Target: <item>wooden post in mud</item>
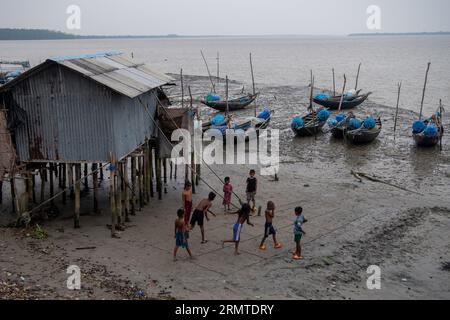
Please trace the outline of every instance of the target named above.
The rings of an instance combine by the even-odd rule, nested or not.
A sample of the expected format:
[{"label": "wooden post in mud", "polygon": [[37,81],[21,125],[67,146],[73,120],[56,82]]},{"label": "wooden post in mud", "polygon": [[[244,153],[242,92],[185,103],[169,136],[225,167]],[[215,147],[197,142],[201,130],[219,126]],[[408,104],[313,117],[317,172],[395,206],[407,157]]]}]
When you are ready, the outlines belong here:
[{"label": "wooden post in mud", "polygon": [[[73,169],[73,165],[74,164],[70,163],[68,165],[68,183],[70,191],[69,196],[72,199],[74,199],[74,190]],[[42,198],[41,199],[42,201]]]},{"label": "wooden post in mud", "polygon": [[116,172],[117,168],[116,165],[117,165],[115,157],[111,154],[110,157],[110,195],[111,217],[111,237],[116,238],[117,236],[116,230],[117,222],[117,216],[116,193],[117,189]]},{"label": "wooden post in mud", "polygon": [[358,67],[357,75],[356,79],[355,90],[356,91],[358,87],[359,76],[360,74],[361,62]]},{"label": "wooden post in mud", "polygon": [[[26,179],[26,189],[28,194],[27,195],[27,208],[32,208],[33,204],[33,190],[32,177],[33,175],[31,171],[28,171],[25,177]],[[28,212],[28,209],[27,210]]]},{"label": "wooden post in mud", "polygon": [[60,163],[58,164],[56,164],[56,169],[58,172],[58,186],[61,190],[62,188],[62,167]]},{"label": "wooden post in mud", "polygon": [[[252,55],[250,52],[249,58],[250,56],[250,61],[251,73],[252,81],[253,95],[257,94],[256,93],[255,84],[253,68],[252,59]],[[257,109],[256,98],[254,104],[255,106],[254,111],[254,115],[256,118],[257,114]]]},{"label": "wooden post in mud", "polygon": [[98,165],[97,163],[93,163],[92,165],[93,179],[93,210],[95,214],[99,214],[98,197]]},{"label": "wooden post in mud", "polygon": [[159,148],[160,148],[159,144],[157,144],[155,150],[155,163],[156,179],[156,183],[158,195],[158,199],[161,200],[162,200],[162,191],[161,172],[160,152]]},{"label": "wooden post in mud", "polygon": [[400,97],[402,84],[400,81],[398,84],[398,94],[397,99],[396,110],[394,122],[394,142],[396,138],[396,131],[398,118],[399,108]]},{"label": "wooden post in mud", "polygon": [[103,165],[102,163],[99,164],[100,170],[100,180],[102,181],[104,180]]},{"label": "wooden post in mud", "polygon": [[423,110],[424,101],[426,90],[427,83],[428,79],[428,75],[431,64],[430,61],[427,66],[426,74],[425,79],[424,86],[423,90],[421,103],[420,112],[419,120],[422,120]]},{"label": "wooden post in mud", "polygon": [[164,189],[164,193],[167,193],[166,187],[168,179],[167,181],[167,160],[165,157],[163,160],[162,158],[163,170],[163,175]]},{"label": "wooden post in mud", "polygon": [[313,110],[313,93],[314,83],[313,72],[311,69],[310,80],[310,100],[308,110],[311,111]]},{"label": "wooden post in mud", "polygon": [[3,204],[3,179],[2,181],[0,177],[0,205]]},{"label": "wooden post in mud", "polygon": [[19,202],[18,197],[18,195],[15,182],[15,172],[11,173],[10,183],[11,189],[11,196],[13,207],[13,211],[17,216],[18,219],[20,219],[21,215]]},{"label": "wooden post in mud", "polygon": [[136,166],[136,157],[133,153],[130,158],[131,162],[131,189],[132,187],[131,193],[132,191],[131,200],[131,210],[130,215],[134,216],[136,213]]},{"label": "wooden post in mud", "polygon": [[347,81],[345,73],[344,76],[344,81],[342,93],[340,101],[338,110],[339,112],[341,111],[344,98],[345,91],[346,87],[346,83]]},{"label": "wooden post in mud", "polygon": [[174,179],[173,178],[173,165],[172,160],[171,162],[169,158],[170,175],[168,176],[170,176],[170,180]]},{"label": "wooden post in mud", "polygon": [[440,140],[440,150],[441,152],[443,148],[442,143],[443,133],[442,135],[443,125],[443,112],[442,99],[440,99],[439,102],[439,111],[441,119],[440,118],[440,123],[441,129],[440,127],[441,132],[439,142]]},{"label": "wooden post in mud", "polygon": [[[64,162],[62,165],[61,163],[62,169],[62,187],[64,191],[63,190],[62,199],[64,206],[67,202],[67,194],[66,190],[67,182],[67,174],[66,165]],[[32,188],[34,189],[34,187]],[[34,192],[34,190],[32,191]],[[34,184],[34,181],[33,182]]]},{"label": "wooden post in mud", "polygon": [[74,227],[75,229],[80,228],[80,199],[81,179],[81,164],[76,163],[78,164],[75,164],[75,201],[74,222]]},{"label": "wooden post in mud", "polygon": [[150,191],[152,184],[152,166],[150,162],[151,160],[150,154],[152,151],[149,140],[145,145],[145,182],[146,180],[145,189],[145,198],[148,204],[149,202],[150,204]]},{"label": "wooden post in mud", "polygon": [[130,222],[130,217],[129,219],[130,211],[130,186],[129,181],[128,162],[128,157],[125,157],[123,167],[123,175],[125,187],[125,202],[124,221],[126,222]]},{"label": "wooden post in mud", "polygon": [[116,193],[116,199],[117,225],[119,226],[124,223],[124,221],[122,209],[123,209],[122,202],[122,190],[121,186],[123,183],[123,163],[119,161],[115,163],[117,163],[116,174],[117,178]]},{"label": "wooden post in mud", "polygon": [[143,210],[142,209],[144,205],[144,194],[143,171],[143,166],[142,161],[143,163],[143,158],[140,153],[138,157],[137,156],[138,175],[139,196],[139,210]]},{"label": "wooden post in mud", "polygon": [[212,85],[213,92],[216,93],[215,85],[212,79],[211,73],[210,72],[209,67],[207,63],[206,59],[202,51],[202,50],[200,51],[204,62],[206,66],[209,78]]},{"label": "wooden post in mud", "polygon": [[85,163],[84,166],[84,186],[83,191],[87,194],[89,193],[88,178],[88,163]]},{"label": "wooden post in mud", "polygon": [[184,107],[184,88],[183,73],[183,69],[181,69],[180,72],[181,91],[181,105],[183,109]]},{"label": "wooden post in mud", "polygon": [[149,145],[149,168],[150,166],[149,172],[150,178],[149,176],[150,183],[149,187],[150,197],[153,198],[154,196],[154,187],[153,183],[154,171],[153,158],[154,160],[153,153],[153,146],[150,142]]},{"label": "wooden post in mud", "polygon": [[333,96],[336,96],[336,92],[335,79],[335,71],[333,67],[332,71],[333,79]]},{"label": "wooden post in mud", "polygon": [[[53,198],[54,195],[54,164],[50,163],[49,166],[49,175],[50,193],[50,198]],[[54,204],[54,200],[52,199],[50,202],[53,207]]]},{"label": "wooden post in mud", "polygon": [[45,177],[44,179],[45,172],[45,168],[42,168],[39,170],[41,179],[40,194],[40,203],[43,203],[45,200]]}]

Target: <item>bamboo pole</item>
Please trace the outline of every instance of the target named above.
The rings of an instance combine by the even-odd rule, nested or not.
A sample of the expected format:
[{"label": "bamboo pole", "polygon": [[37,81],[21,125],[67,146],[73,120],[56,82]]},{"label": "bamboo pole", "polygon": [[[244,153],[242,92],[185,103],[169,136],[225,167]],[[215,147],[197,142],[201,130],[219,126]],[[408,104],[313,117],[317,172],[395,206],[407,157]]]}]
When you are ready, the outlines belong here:
[{"label": "bamboo pole", "polygon": [[167,158],[163,158],[165,159],[162,159],[163,167],[163,171],[164,187],[164,194],[167,194]]},{"label": "bamboo pole", "polygon": [[345,73],[344,76],[344,81],[342,93],[340,101],[338,111],[339,109],[339,113],[341,111],[344,98],[344,97],[346,86],[347,79]]},{"label": "bamboo pole", "polygon": [[121,162],[117,162],[118,167],[117,168],[117,180],[116,197],[117,217],[117,225],[120,227],[121,224],[124,224],[125,221],[124,221],[122,209],[123,209],[122,202],[122,190],[121,185],[123,185],[123,163]]},{"label": "bamboo pole", "polygon": [[[50,193],[50,198],[53,198],[54,194],[54,168],[53,164],[49,164],[49,175]],[[55,201],[51,200],[51,205],[54,206],[54,202]]]},{"label": "bamboo pole", "polygon": [[220,69],[219,56],[219,52],[217,52],[217,83],[216,83],[218,88],[219,85],[220,83]]},{"label": "bamboo pole", "polygon": [[129,181],[128,162],[128,157],[125,157],[124,162],[124,171],[123,169],[125,188],[125,222],[130,222],[129,213],[130,215],[130,186]]},{"label": "bamboo pole", "polygon": [[[36,183],[35,174],[32,174],[32,198],[33,204],[37,204],[36,192],[35,191]],[[65,205],[65,202],[64,203]]]},{"label": "bamboo pole", "polygon": [[191,155],[191,181],[192,191],[194,195],[196,192],[196,188],[195,181],[196,177],[195,168],[195,155],[194,150],[192,150]]},{"label": "bamboo pole", "polygon": [[92,165],[93,179],[93,210],[95,214],[99,214],[98,197],[98,165],[97,163],[93,163]]},{"label": "bamboo pole", "polygon": [[74,223],[74,227],[75,229],[80,228],[80,190],[81,170],[81,164],[75,164],[75,202]]},{"label": "bamboo pole", "polygon": [[336,94],[336,90],[335,79],[335,71],[333,67],[332,71],[333,79],[333,95],[335,98]]},{"label": "bamboo pole", "polygon": [[[154,196],[154,188],[153,179],[154,175],[153,156],[153,147],[151,143],[149,143],[149,155],[150,177],[150,190],[149,188],[150,193],[150,197],[153,198]],[[176,178],[176,173],[175,175],[175,180]]]},{"label": "bamboo pole", "polygon": [[136,214],[136,191],[137,193],[136,184],[136,157],[135,155],[131,155],[130,159],[131,161],[131,179],[132,191],[131,210],[130,214],[133,216]]},{"label": "bamboo pole", "polygon": [[[67,174],[66,165],[65,163],[60,165],[62,165],[62,187],[64,191],[62,197],[62,199],[64,206],[67,202],[67,194],[66,190],[67,180]],[[33,182],[34,184],[34,180],[33,178]],[[33,188],[34,190],[34,187]]]},{"label": "bamboo pole", "polygon": [[151,180],[151,158],[150,153],[151,155],[151,148],[150,143],[148,140],[146,144],[145,164],[146,184],[146,204],[150,203],[150,198]]},{"label": "bamboo pole", "polygon": [[160,152],[160,147],[159,143],[157,143],[155,149],[155,162],[156,178],[156,182],[158,195],[158,199],[161,200],[162,200],[162,191],[161,172]]},{"label": "bamboo pole", "polygon": [[[252,57],[252,53],[250,53],[250,61],[251,73],[252,81],[253,95],[257,94],[256,93],[255,84],[253,68]],[[254,104],[255,106],[254,111],[254,115],[256,118],[257,114],[257,109],[256,98]]]},{"label": "bamboo pole", "polygon": [[311,69],[310,82],[310,100],[308,109],[311,111],[313,110],[313,101],[314,81],[313,72]]},{"label": "bamboo pole", "polygon": [[[74,182],[73,169],[73,165],[74,164],[70,163],[68,165],[68,183],[70,191],[69,196],[72,199],[74,199],[75,195],[74,194]],[[42,201],[43,199],[41,194],[41,196],[41,202],[44,202]],[[43,174],[45,170],[46,169],[43,169]]]},{"label": "bamboo pole", "polygon": [[424,101],[425,97],[426,89],[428,78],[428,74],[430,69],[431,63],[429,62],[427,66],[427,68],[425,78],[424,86],[423,90],[421,103],[420,112],[419,120],[422,120],[423,110]]},{"label": "bamboo pole", "polygon": [[116,193],[117,189],[116,174],[116,160],[115,158],[111,153],[110,158],[110,195],[111,217],[111,236],[112,238],[116,238],[118,237],[116,232],[117,222],[117,214]]},{"label": "bamboo pole", "polygon": [[358,67],[357,75],[356,79],[355,90],[356,91],[358,87],[359,76],[360,74],[361,62]]},{"label": "bamboo pole", "polygon": [[3,204],[3,180],[1,180],[2,177],[0,177],[0,201],[0,205]]},{"label": "bamboo pole", "polygon": [[138,176],[138,180],[139,192],[138,197],[139,195],[139,210],[141,211],[144,205],[143,194],[144,196],[143,184],[144,186],[143,179],[143,167],[142,160],[143,160],[142,156],[139,155],[137,158]]},{"label": "bamboo pole", "polygon": [[184,88],[183,73],[183,69],[181,69],[180,74],[181,90],[181,105],[183,109],[184,107]]},{"label": "bamboo pole", "polygon": [[202,50],[200,51],[204,62],[206,66],[209,78],[212,85],[213,92],[216,93],[215,85],[212,79],[212,77],[205,57]]},{"label": "bamboo pole", "polygon": [[398,94],[397,99],[396,110],[394,122],[394,141],[396,138],[396,131],[398,119],[399,107],[400,97],[402,84],[400,81],[398,84]]},{"label": "bamboo pole", "polygon": [[85,163],[84,166],[84,186],[83,191],[86,195],[87,194],[89,193],[88,176],[88,163]]}]

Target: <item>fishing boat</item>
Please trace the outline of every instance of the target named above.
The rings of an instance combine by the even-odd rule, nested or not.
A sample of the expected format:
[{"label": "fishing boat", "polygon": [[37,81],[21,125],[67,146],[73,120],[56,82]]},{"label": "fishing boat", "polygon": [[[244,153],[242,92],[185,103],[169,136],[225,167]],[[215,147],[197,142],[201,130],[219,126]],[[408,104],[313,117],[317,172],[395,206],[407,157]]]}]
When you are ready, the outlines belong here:
[{"label": "fishing boat", "polygon": [[291,124],[291,128],[296,135],[296,136],[301,137],[313,136],[319,134],[326,123],[329,116],[329,111],[325,109],[322,109],[318,111],[312,110],[307,115],[300,117],[294,118]]},{"label": "fishing boat", "polygon": [[[359,90],[356,95],[344,95],[344,100],[343,98],[341,109],[346,110],[354,108],[360,105],[367,100],[372,93],[370,92],[361,95]],[[331,110],[339,110],[339,106],[341,101],[341,95],[335,96],[330,97],[322,94],[315,97],[314,100],[315,103],[324,107]]]},{"label": "fishing boat", "polygon": [[380,118],[375,119],[371,118],[370,119],[374,120],[374,125],[368,128],[364,123],[358,128],[350,131],[349,122],[350,121],[346,121],[347,125],[343,132],[345,140],[353,144],[367,144],[373,142],[379,135],[382,129],[382,123]]},{"label": "fishing boat", "polygon": [[[441,119],[441,114],[442,113],[438,112],[429,119],[422,121],[416,121],[413,126],[413,137],[415,142],[417,146],[424,147],[433,147],[437,145],[442,138],[444,133],[444,130]],[[424,128],[422,129],[416,130],[415,126],[420,123],[420,127]]]},{"label": "fishing boat", "polygon": [[[228,102],[225,100],[214,100],[219,96],[208,96],[200,100],[201,103],[209,107],[221,112],[225,112],[227,108],[228,103],[228,110],[231,111],[240,110],[245,108],[255,101],[259,93],[254,94],[249,94],[242,96],[238,98],[228,100]],[[210,98],[213,97],[213,99]]]},{"label": "fishing boat", "polygon": [[259,131],[267,128],[270,123],[272,111],[266,109],[262,112],[256,117],[249,117],[234,121],[230,119],[223,124],[219,125],[212,125],[206,130],[204,132],[218,131],[223,137],[224,142],[226,142],[226,135],[228,129],[233,129],[235,136],[235,142],[237,141],[239,136],[241,135],[245,136],[245,140],[249,140],[250,137],[247,134],[252,128],[258,136]]}]

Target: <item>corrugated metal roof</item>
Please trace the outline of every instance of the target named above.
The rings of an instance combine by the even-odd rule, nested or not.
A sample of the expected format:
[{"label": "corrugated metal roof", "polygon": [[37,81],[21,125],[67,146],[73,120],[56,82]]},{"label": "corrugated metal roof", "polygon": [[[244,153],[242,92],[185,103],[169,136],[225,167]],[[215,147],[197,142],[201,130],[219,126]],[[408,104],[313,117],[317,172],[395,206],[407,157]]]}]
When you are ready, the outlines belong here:
[{"label": "corrugated metal roof", "polygon": [[151,90],[173,82],[174,79],[162,73],[152,70],[147,64],[139,64],[127,59],[116,52],[110,53],[102,53],[87,55],[60,57],[54,57],[26,72],[6,85],[2,87],[2,91],[11,87],[47,65],[52,63],[56,63],[88,77],[97,82],[117,92],[130,98],[134,98]]},{"label": "corrugated metal roof", "polygon": [[153,89],[157,88],[174,81],[174,79],[162,73],[156,72],[144,64],[137,64],[115,53],[106,53],[93,55],[63,58],[55,58],[49,59],[86,76],[130,98],[134,98]]}]

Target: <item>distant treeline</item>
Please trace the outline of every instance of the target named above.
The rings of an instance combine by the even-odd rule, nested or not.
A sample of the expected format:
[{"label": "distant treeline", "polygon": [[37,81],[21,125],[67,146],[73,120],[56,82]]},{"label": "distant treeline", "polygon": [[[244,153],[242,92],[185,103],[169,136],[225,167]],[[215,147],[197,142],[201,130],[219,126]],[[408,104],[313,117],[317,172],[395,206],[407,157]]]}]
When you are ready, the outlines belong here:
[{"label": "distant treeline", "polygon": [[70,34],[58,31],[54,31],[45,29],[15,29],[7,28],[1,29],[0,27],[0,40],[55,40],[78,39],[94,39],[117,38],[168,38],[179,37],[174,34],[162,36],[108,36],[98,35],[94,36],[90,35],[86,35],[86,36]]},{"label": "distant treeline", "polygon": [[446,32],[440,31],[442,32],[426,32],[406,33],[361,33],[349,34],[349,36],[415,36],[442,35],[450,35],[450,32]]}]

